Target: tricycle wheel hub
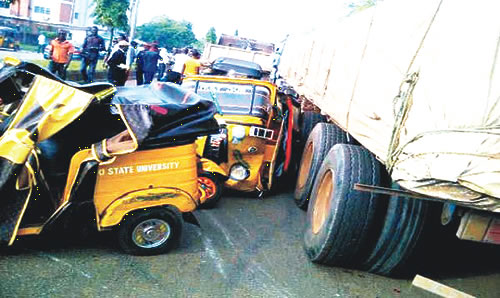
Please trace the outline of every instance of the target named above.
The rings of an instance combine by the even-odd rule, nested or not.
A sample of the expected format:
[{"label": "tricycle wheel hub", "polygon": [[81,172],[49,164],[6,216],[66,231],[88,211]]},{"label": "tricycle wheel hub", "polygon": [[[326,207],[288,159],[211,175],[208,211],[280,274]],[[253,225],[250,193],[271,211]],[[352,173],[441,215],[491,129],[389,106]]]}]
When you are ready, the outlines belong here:
[{"label": "tricycle wheel hub", "polygon": [[144,221],[137,225],[133,231],[132,235],[132,239],[135,245],[144,248],[153,248],[161,245],[167,241],[169,237],[171,232],[169,224],[165,221],[161,219],[149,219]]},{"label": "tricycle wheel hub", "polygon": [[211,179],[204,177],[199,177],[198,180],[202,188],[203,188],[207,195],[207,199],[210,199],[216,194],[217,188],[216,184]]}]

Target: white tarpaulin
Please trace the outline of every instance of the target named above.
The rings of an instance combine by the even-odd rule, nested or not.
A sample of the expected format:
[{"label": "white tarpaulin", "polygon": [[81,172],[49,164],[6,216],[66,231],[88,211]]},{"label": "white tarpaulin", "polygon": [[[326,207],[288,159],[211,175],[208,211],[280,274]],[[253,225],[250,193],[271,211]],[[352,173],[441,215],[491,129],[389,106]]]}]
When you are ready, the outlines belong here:
[{"label": "white tarpaulin", "polygon": [[340,126],[345,129],[382,161],[390,171],[392,178],[405,188],[426,195],[453,200],[472,207],[500,212],[500,77],[498,65],[500,41],[500,1],[496,0],[384,0],[373,8],[351,15],[338,24],[332,24],[312,35],[290,36],[281,58],[280,75],[301,94],[316,104]]}]

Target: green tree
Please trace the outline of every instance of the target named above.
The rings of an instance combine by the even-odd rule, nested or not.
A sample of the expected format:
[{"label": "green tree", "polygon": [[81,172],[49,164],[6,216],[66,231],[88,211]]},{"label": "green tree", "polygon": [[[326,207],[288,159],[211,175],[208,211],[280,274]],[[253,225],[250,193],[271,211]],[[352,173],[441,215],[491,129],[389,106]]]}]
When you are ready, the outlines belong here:
[{"label": "green tree", "polygon": [[[377,0],[357,0],[352,2],[347,5],[350,11],[349,15],[350,14],[357,12],[362,11],[368,8],[376,5],[379,0]],[[384,1],[382,0],[380,0],[380,1]]]},{"label": "green tree", "polygon": [[217,40],[217,38],[216,31],[214,27],[211,27],[207,33],[206,36],[206,41],[209,43],[215,44]]},{"label": "green tree", "polygon": [[128,30],[128,20],[127,11],[130,4],[130,0],[93,0],[96,6],[95,10],[93,14],[96,18],[96,23],[101,25],[106,26],[111,29],[111,40],[112,40],[115,28],[126,31]]},{"label": "green tree", "polygon": [[142,25],[137,28],[137,38],[147,42],[157,41],[161,47],[165,47],[170,50],[175,47],[178,48],[190,46],[194,46],[198,42],[192,30],[192,24],[185,21],[179,22],[163,16],[155,18],[152,22]]}]

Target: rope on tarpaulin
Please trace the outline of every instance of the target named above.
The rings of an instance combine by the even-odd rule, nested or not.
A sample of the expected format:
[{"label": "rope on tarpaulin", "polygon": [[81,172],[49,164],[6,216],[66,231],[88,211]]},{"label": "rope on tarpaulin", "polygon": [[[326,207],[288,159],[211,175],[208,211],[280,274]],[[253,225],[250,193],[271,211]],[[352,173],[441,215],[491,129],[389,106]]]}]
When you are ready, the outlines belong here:
[{"label": "rope on tarpaulin", "polygon": [[386,161],[386,167],[389,174],[392,174],[392,170],[398,158],[402,151],[402,147],[400,145],[400,135],[408,117],[408,114],[413,104],[413,91],[418,80],[419,76],[419,71],[415,72],[410,72],[413,65],[434,22],[444,0],[440,0],[438,5],[434,14],[431,19],[416,51],[408,67],[406,79],[401,84],[399,93],[395,98],[393,102],[394,109],[399,106],[399,111],[394,110],[395,120],[395,125],[394,125]]},{"label": "rope on tarpaulin", "polygon": [[403,146],[400,146],[400,140],[401,132],[406,122],[410,110],[413,104],[413,92],[419,77],[419,72],[415,72],[408,75],[401,85],[399,93],[394,99],[393,103],[394,109],[399,105],[399,110],[394,112],[395,117],[396,117],[389,146],[388,155],[386,161],[386,167],[389,174],[392,174],[392,170],[396,162],[398,157],[402,153]]}]

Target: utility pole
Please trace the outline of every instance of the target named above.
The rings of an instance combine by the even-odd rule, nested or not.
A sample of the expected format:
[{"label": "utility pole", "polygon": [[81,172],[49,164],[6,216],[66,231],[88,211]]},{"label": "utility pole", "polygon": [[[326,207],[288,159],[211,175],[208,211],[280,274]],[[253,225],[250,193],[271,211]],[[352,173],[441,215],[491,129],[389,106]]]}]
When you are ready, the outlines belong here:
[{"label": "utility pole", "polygon": [[[135,36],[136,27],[137,21],[138,9],[140,0],[132,0],[131,7],[131,16],[130,14],[131,27],[129,37],[129,41],[132,42]],[[129,50],[127,56],[127,60],[126,65],[130,67],[133,61],[132,60],[132,50]]]}]

